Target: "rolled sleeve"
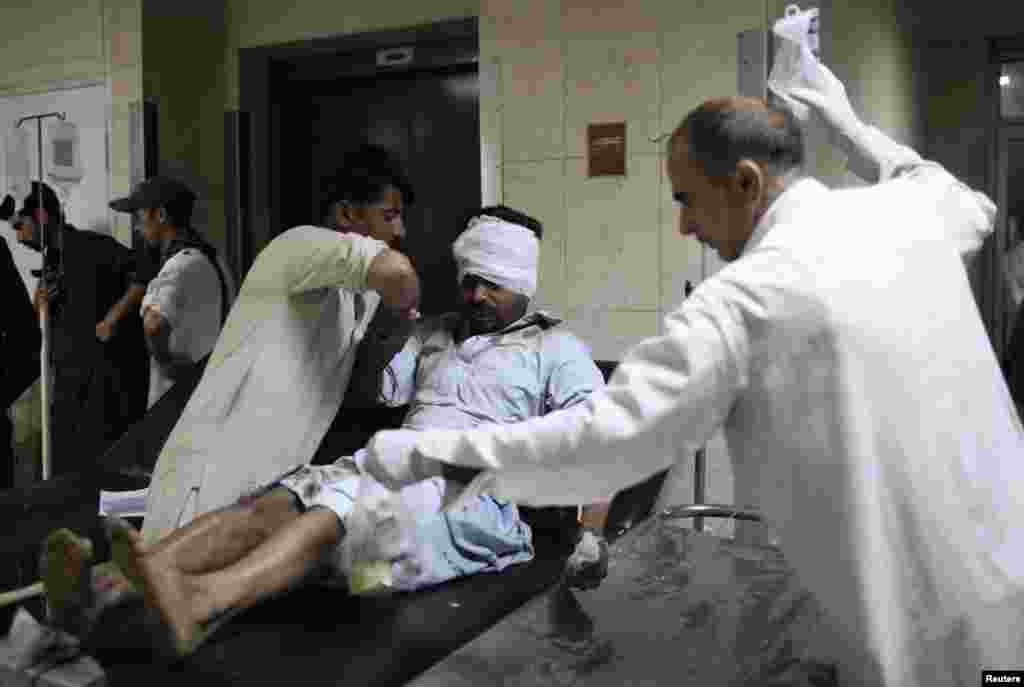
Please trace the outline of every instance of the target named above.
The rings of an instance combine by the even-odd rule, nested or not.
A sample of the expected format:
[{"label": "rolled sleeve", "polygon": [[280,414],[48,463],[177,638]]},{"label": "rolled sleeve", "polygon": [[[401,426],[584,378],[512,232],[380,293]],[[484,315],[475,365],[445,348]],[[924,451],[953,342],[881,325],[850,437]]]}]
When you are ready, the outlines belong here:
[{"label": "rolled sleeve", "polygon": [[373,259],[387,247],[383,242],[359,235],[310,226],[291,228],[274,239],[260,254],[247,279],[246,287],[277,290],[284,289],[287,293],[296,294],[323,288],[343,288],[357,292],[365,291],[368,273]]},{"label": "rolled sleeve", "polygon": [[174,329],[180,328],[182,319],[186,309],[186,289],[185,284],[191,261],[181,252],[169,259],[160,271],[148,284],[146,293],[143,298],[140,312],[144,314],[147,308],[154,307],[158,310],[163,319]]},{"label": "rolled sleeve", "polygon": [[929,206],[933,207],[947,237],[954,242],[966,262],[970,262],[980,249],[983,243],[993,231],[997,213],[996,205],[983,193],[974,190],[951,174],[937,162],[926,160],[913,150],[894,141],[875,127],[865,127],[864,134],[870,142],[869,148],[877,152],[882,180],[898,179],[912,185],[917,192],[925,196]]},{"label": "rolled sleeve", "polygon": [[571,333],[555,331],[545,341],[542,349],[545,363],[549,370],[546,376],[545,411],[559,410],[570,407],[586,400],[591,395],[605,386],[604,377],[590,355],[584,343]]},{"label": "rolled sleeve", "polygon": [[965,262],[969,262],[977,255],[985,241],[994,229],[997,212],[997,207],[985,194],[972,189],[935,162],[922,161],[918,164],[908,165],[897,172],[897,177],[915,186],[927,196],[928,203],[933,209],[947,238],[953,241]]}]

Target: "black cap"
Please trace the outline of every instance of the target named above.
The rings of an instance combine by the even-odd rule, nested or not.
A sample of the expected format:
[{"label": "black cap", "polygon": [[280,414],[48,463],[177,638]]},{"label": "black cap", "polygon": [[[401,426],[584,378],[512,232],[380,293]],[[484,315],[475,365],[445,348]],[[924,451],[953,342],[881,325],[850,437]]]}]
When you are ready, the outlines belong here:
[{"label": "black cap", "polygon": [[22,207],[18,212],[18,216],[31,216],[40,206],[40,198],[39,189],[42,188],[41,199],[42,200],[41,207],[54,217],[58,217],[61,212],[61,204],[54,190],[47,184],[36,181],[31,181],[31,192],[25,197]]},{"label": "black cap", "polygon": [[190,210],[196,199],[196,195],[184,184],[168,177],[156,176],[139,183],[128,197],[117,199],[109,203],[109,207],[115,211],[131,213],[141,209],[149,209],[169,206],[186,207]]}]

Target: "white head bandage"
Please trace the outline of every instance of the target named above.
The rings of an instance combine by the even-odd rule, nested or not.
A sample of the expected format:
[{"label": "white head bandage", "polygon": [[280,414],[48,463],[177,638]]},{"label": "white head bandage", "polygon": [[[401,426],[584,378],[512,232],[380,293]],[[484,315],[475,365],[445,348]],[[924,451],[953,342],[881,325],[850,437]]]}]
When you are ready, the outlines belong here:
[{"label": "white head bandage", "polygon": [[490,216],[482,215],[471,220],[467,228],[454,243],[453,252],[458,272],[458,278],[460,285],[465,275],[471,274],[490,281],[499,286],[532,298],[536,291],[539,254],[539,242],[534,233],[525,227]]}]

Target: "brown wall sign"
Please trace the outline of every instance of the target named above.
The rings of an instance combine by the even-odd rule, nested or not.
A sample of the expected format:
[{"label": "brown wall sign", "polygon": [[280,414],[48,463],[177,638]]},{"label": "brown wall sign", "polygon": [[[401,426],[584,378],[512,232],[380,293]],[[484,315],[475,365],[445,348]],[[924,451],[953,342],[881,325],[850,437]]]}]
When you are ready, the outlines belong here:
[{"label": "brown wall sign", "polygon": [[589,177],[610,176],[626,176],[626,123],[621,121],[616,123],[589,124],[587,128],[588,172]]}]

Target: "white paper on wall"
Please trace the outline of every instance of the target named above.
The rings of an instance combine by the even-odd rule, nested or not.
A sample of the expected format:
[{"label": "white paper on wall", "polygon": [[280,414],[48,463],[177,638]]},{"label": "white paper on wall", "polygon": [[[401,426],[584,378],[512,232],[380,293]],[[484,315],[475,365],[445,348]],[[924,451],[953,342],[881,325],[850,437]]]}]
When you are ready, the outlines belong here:
[{"label": "white paper on wall", "polygon": [[49,140],[46,150],[49,154],[44,154],[46,158],[45,167],[47,179],[54,185],[66,188],[81,183],[84,176],[84,170],[82,166],[79,133],[78,127],[71,121],[54,120],[50,123],[49,132]]}]

